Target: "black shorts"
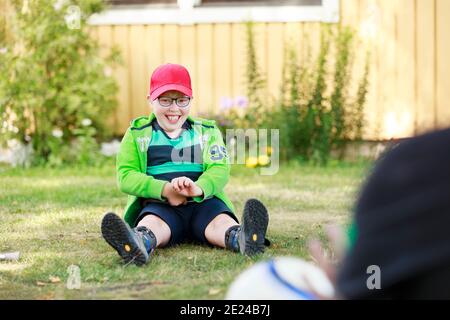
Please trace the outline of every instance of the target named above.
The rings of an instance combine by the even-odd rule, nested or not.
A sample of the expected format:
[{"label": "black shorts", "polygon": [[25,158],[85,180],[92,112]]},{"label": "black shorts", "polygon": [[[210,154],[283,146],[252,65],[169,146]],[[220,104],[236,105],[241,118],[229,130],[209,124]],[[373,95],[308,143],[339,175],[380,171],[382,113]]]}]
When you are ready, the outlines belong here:
[{"label": "black shorts", "polygon": [[215,196],[200,203],[194,202],[188,202],[187,204],[175,207],[163,202],[153,202],[147,203],[141,211],[136,220],[135,225],[143,218],[147,215],[153,215],[157,216],[167,223],[171,231],[171,236],[168,246],[190,241],[197,241],[203,243],[208,243],[205,237],[205,230],[209,223],[217,216],[222,213],[228,214],[232,218],[239,224],[239,221],[231,210],[226,204]]}]

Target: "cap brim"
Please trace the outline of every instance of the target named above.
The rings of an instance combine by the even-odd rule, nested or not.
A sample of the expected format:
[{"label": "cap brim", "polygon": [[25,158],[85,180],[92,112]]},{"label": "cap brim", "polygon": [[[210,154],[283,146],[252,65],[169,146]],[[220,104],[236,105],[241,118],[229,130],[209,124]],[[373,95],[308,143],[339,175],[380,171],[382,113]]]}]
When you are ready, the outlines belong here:
[{"label": "cap brim", "polygon": [[192,97],[192,90],[182,85],[176,84],[168,84],[160,87],[155,90],[151,93],[150,98],[152,101],[156,99],[162,94],[165,92],[173,90],[179,91],[187,96]]}]

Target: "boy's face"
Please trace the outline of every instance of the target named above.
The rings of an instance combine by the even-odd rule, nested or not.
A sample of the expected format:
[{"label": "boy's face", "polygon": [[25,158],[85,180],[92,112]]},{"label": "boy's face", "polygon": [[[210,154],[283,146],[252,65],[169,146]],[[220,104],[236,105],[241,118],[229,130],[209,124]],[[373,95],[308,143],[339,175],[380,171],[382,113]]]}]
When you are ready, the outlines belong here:
[{"label": "boy's face", "polygon": [[[164,102],[170,101],[171,100],[166,98],[176,99],[181,98],[187,98],[184,94],[178,91],[167,91],[160,95],[159,98],[151,102],[155,116],[161,128],[167,132],[172,132],[181,128],[183,124],[186,120],[189,114],[190,108],[190,102],[186,107],[182,107],[178,106],[175,100],[168,106],[163,106]],[[157,100],[160,99],[161,103]]]}]

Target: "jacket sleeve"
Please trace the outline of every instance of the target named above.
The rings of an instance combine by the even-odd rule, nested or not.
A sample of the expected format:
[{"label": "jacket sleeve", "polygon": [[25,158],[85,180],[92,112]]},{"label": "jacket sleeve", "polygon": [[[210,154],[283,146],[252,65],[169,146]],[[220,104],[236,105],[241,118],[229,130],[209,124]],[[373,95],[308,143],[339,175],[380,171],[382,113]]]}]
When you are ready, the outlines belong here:
[{"label": "jacket sleeve", "polygon": [[119,189],[123,192],[127,194],[145,198],[152,198],[162,200],[161,194],[166,181],[156,179],[141,172],[140,166],[139,153],[136,142],[134,140],[130,129],[128,129],[121,142],[116,161],[117,179]]},{"label": "jacket sleeve", "polygon": [[193,201],[200,202],[222,192],[229,179],[230,171],[230,166],[228,154],[221,132],[218,128],[214,128],[212,136],[209,139],[206,148],[203,153],[203,160],[205,165],[205,169],[203,173],[195,183],[203,190],[203,196],[199,197],[193,197]]}]

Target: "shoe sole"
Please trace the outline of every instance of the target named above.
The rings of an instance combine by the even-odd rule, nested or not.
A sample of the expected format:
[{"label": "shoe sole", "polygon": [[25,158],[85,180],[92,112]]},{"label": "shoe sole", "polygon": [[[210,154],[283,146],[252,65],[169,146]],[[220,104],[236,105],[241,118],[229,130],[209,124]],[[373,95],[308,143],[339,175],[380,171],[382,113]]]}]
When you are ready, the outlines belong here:
[{"label": "shoe sole", "polygon": [[148,261],[136,242],[131,235],[131,230],[120,217],[113,213],[108,213],[103,217],[101,228],[102,235],[106,242],[115,249],[127,264],[132,262],[139,266],[144,265]]},{"label": "shoe sole", "polygon": [[255,199],[249,199],[246,203],[244,209],[242,228],[240,235],[239,243],[244,245],[240,245],[240,253],[251,256],[264,252],[265,246],[265,237],[269,219],[266,207],[259,201]]}]

